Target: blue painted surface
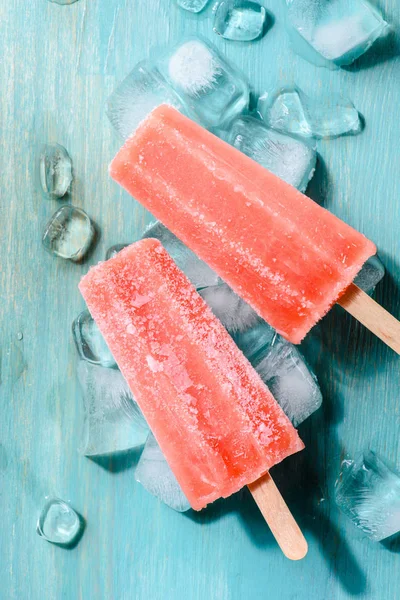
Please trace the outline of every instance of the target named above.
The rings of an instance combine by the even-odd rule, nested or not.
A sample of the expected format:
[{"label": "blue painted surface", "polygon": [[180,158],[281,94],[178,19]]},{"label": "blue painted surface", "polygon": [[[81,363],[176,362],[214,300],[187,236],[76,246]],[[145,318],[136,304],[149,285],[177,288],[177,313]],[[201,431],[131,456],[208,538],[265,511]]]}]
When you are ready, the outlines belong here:
[{"label": "blue painted surface", "polygon": [[[248,76],[256,94],[273,85],[296,82],[308,92],[321,88],[348,94],[365,117],[366,127],[362,135],[319,143],[321,162],[309,190],[311,196],[374,240],[389,273],[376,292],[378,301],[399,315],[400,121],[400,59],[396,34],[352,68],[338,71],[321,70],[291,53],[283,24],[283,2],[265,1],[265,7],[275,15],[275,24],[263,40],[250,44],[228,43],[213,34],[210,11],[195,17],[177,8],[172,0],[82,0],[67,7],[41,0],[3,0],[0,4],[0,86],[1,171],[2,175],[0,231],[1,346],[0,497],[0,597],[9,600],[39,599],[234,600],[266,598],[287,600],[367,598],[390,600],[400,597],[400,541],[378,545],[363,539],[333,505],[333,487],[342,456],[370,444],[399,466],[399,361],[395,355],[336,307],[308,338],[302,349],[318,374],[325,398],[324,407],[300,428],[307,450],[274,469],[275,477],[310,542],[309,556],[300,564],[289,563],[280,552],[246,490],[198,514],[178,515],[147,494],[133,479],[134,455],[118,461],[96,463],[77,455],[82,403],[75,375],[76,357],[70,332],[71,322],[84,307],[76,286],[89,265],[101,259],[109,245],[136,239],[151,218],[107,177],[107,165],[119,145],[104,116],[105,98],[138,60],[148,56],[152,46],[160,47],[197,31],[211,38]],[[41,230],[59,203],[41,198],[34,177],[34,152],[40,142],[63,143],[74,160],[75,180],[69,200],[92,215],[101,233],[96,248],[84,265],[77,265],[52,258],[41,248]],[[80,545],[69,551],[45,543],[35,532],[36,520],[46,493],[69,500],[88,522]],[[396,0],[380,1],[385,17],[399,29],[400,6]]]}]

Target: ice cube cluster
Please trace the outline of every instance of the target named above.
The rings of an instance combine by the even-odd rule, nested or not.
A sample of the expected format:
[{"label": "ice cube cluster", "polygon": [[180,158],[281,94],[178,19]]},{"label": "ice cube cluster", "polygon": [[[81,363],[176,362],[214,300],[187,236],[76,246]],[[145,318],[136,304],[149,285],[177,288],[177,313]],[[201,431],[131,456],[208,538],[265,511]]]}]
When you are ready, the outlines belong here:
[{"label": "ice cube cluster", "polygon": [[340,509],[352,520],[353,524],[374,541],[380,541],[400,532],[400,474],[390,466],[374,452],[370,450],[360,454],[353,460],[348,459],[343,461],[341,471],[336,484],[336,502]]},{"label": "ice cube cluster", "polygon": [[112,124],[124,140],[130,136],[139,124],[153,108],[163,103],[170,104],[205,127],[210,128],[224,127],[236,116],[249,105],[249,88],[244,76],[219,53],[209,42],[199,38],[191,38],[173,47],[154,61],[141,61],[108,99],[107,114]]},{"label": "ice cube cluster", "polygon": [[317,157],[315,147],[303,141],[277,131],[268,127],[261,121],[249,116],[237,118],[232,124],[227,136],[226,141],[270,171],[285,181],[303,192],[306,188],[315,171]]},{"label": "ice cube cluster", "polygon": [[277,92],[263,95],[259,98],[257,110],[269,127],[284,133],[307,138],[332,138],[347,134],[356,134],[361,132],[362,126],[360,116],[353,103],[348,99],[335,94],[327,94],[319,93],[315,98],[311,98],[299,88],[295,86],[282,89]]}]

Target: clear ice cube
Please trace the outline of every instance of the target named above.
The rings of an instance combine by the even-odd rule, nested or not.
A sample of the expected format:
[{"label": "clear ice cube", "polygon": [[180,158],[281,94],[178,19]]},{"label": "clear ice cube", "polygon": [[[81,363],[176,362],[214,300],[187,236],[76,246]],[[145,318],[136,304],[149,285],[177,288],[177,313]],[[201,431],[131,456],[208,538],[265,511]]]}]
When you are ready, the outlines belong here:
[{"label": "clear ice cube", "polygon": [[148,227],[142,238],[154,238],[159,240],[178,266],[186,275],[198,290],[204,287],[218,285],[221,280],[215,272],[193,252],[184,244],[169,230],[161,222],[156,222]]},{"label": "clear ice cube", "polygon": [[72,171],[72,161],[66,149],[62,146],[58,144],[46,144],[41,147],[39,158],[39,170],[40,182],[44,193],[50,197],[61,198],[67,193],[73,178]]},{"label": "clear ice cube", "polygon": [[385,274],[385,268],[379,258],[375,255],[366,262],[361,270],[354,280],[354,283],[364,291],[368,293],[372,294],[375,289],[376,285],[381,281]]},{"label": "clear ice cube", "polygon": [[306,419],[322,405],[322,395],[316,377],[307,365],[303,357],[297,348],[280,336],[264,321],[260,321],[252,328],[232,335],[233,339],[251,363],[271,392],[285,413],[296,427]]},{"label": "clear ice cube", "polygon": [[232,125],[228,136],[227,141],[245,154],[276,175],[301,191],[305,190],[314,173],[316,164],[316,152],[314,148],[305,142],[269,128],[261,121],[252,117],[242,117],[235,120]]},{"label": "clear ice cube", "polygon": [[355,460],[347,460],[343,461],[339,478],[336,483],[336,502],[340,509],[352,520],[353,524],[361,530],[374,541],[380,541],[395,534],[400,531],[400,474],[387,464],[372,451],[368,451],[357,456]]},{"label": "clear ice cube", "polygon": [[84,410],[84,422],[81,446],[79,450],[83,455],[90,456],[107,455],[140,447],[145,443],[149,430],[148,426],[127,384],[119,370],[107,368],[84,361],[80,361],[78,368],[78,377],[83,392]]},{"label": "clear ice cube", "polygon": [[109,260],[110,258],[114,258],[120,251],[129,245],[130,244],[117,244],[112,246],[106,251],[105,260]]},{"label": "clear ice cube", "polygon": [[276,93],[262,95],[258,102],[258,111],[269,127],[282,132],[308,138],[332,138],[347,134],[358,134],[362,129],[362,123],[358,112],[351,101],[336,94],[319,94],[314,98],[309,97],[298,87],[281,89]]},{"label": "clear ice cube", "polygon": [[177,4],[183,9],[193,13],[198,13],[200,12],[206,7],[210,0],[177,0]]},{"label": "clear ice cube", "polygon": [[55,213],[47,224],[41,241],[48,252],[65,259],[68,259],[76,262],[81,260],[87,252],[94,239],[95,232],[94,227],[89,217],[83,210],[70,205],[65,205]]},{"label": "clear ice cube", "polygon": [[78,353],[81,358],[91,363],[100,365],[106,367],[114,367],[116,363],[97,325],[88,310],[84,310],[74,321],[72,327],[73,336]]},{"label": "clear ice cube", "polygon": [[156,63],[161,74],[177,93],[184,105],[197,115],[198,119],[205,127],[212,128],[223,127],[241,112],[248,105],[249,97],[249,88],[244,78],[210,43],[198,38],[191,38],[175,47]]},{"label": "clear ice cube", "polygon": [[267,14],[265,8],[258,3],[251,0],[222,0],[218,5],[215,11],[214,24],[214,31],[226,39],[236,41],[251,41],[259,38],[264,34],[267,18]]},{"label": "clear ice cube", "polygon": [[215,286],[206,287],[198,291],[205,301],[209,306],[214,314],[229,332],[244,331],[256,324],[260,320],[256,312],[243,300],[237,295],[233,291],[228,285],[222,282],[219,286]]},{"label": "clear ice cube", "polygon": [[150,433],[135,471],[135,478],[145,489],[164,503],[173,509],[180,512],[184,512],[190,509],[190,505],[186,497],[180,487],[161,450],[154,436]]},{"label": "clear ice cube", "polygon": [[306,41],[309,45],[325,59],[334,63],[339,66],[348,65],[367,51],[378,38],[386,34],[388,30],[388,25],[377,10],[366,0],[286,0],[289,19],[293,27]]},{"label": "clear ice cube", "polygon": [[53,543],[64,545],[70,545],[77,541],[78,537],[82,531],[82,523],[80,517],[68,503],[58,498],[53,498],[47,501],[39,517],[37,524],[37,533],[46,540]]},{"label": "clear ice cube", "polygon": [[123,139],[127,139],[135,130],[141,121],[157,106],[164,103],[169,104],[185,114],[185,110],[182,103],[174,91],[164,80],[156,68],[147,61],[139,62],[108,99],[106,113],[111,123]]}]

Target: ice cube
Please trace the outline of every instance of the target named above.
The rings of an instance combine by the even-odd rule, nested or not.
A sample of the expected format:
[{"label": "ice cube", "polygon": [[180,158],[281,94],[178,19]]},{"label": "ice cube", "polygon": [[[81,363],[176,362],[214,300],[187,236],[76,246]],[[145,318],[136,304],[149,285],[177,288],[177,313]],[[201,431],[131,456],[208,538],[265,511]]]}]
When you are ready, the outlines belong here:
[{"label": "ice cube", "polygon": [[76,542],[83,529],[83,525],[79,516],[71,506],[66,502],[58,498],[52,498],[47,501],[39,517],[37,524],[37,533],[42,537],[48,541],[54,543],[68,546]]},{"label": "ice cube", "polygon": [[295,427],[306,419],[322,405],[322,395],[316,377],[307,365],[303,357],[296,347],[282,338],[266,323],[260,320],[255,326],[243,332],[232,334],[233,339],[251,363]]},{"label": "ice cube", "polygon": [[380,541],[400,531],[400,474],[387,464],[372,451],[368,451],[358,455],[355,460],[347,460],[343,461],[339,478],[336,483],[336,501],[340,509],[351,519],[353,523],[374,541]]},{"label": "ice cube", "polygon": [[314,49],[325,59],[334,63],[339,66],[348,65],[367,51],[378,38],[386,34],[389,26],[383,19],[379,12],[366,0],[286,0],[289,19],[293,27],[307,42]]},{"label": "ice cube", "polygon": [[346,134],[356,134],[363,130],[359,114],[351,101],[336,94],[319,94],[314,98],[309,97],[300,89],[295,87],[280,90],[274,94],[265,94],[259,99],[258,110],[268,126],[282,132],[304,137],[325,138],[337,137]]},{"label": "ice cube", "polygon": [[71,205],[63,205],[52,217],[46,226],[42,241],[44,246],[47,251],[62,258],[77,261],[81,260],[88,250],[93,241],[95,233],[93,225],[87,214],[82,210]]},{"label": "ice cube", "polygon": [[117,244],[113,246],[112,246],[106,251],[105,260],[109,260],[110,258],[114,258],[120,251],[129,245],[130,244]]},{"label": "ice cube", "polygon": [[193,13],[198,13],[202,11],[206,6],[209,2],[209,0],[177,0],[177,4],[183,9]]},{"label": "ice cube", "polygon": [[264,33],[267,20],[267,14],[265,8],[258,3],[251,0],[222,0],[218,5],[215,12],[214,25],[214,31],[218,34],[227,39],[235,41],[251,41],[261,37]]},{"label": "ice cube", "polygon": [[206,127],[222,127],[239,114],[248,105],[249,97],[249,88],[244,78],[209,42],[196,38],[191,38],[173,49],[156,63],[160,72],[173,88],[185,105],[196,114],[200,122]]},{"label": "ice cube", "polygon": [[312,146],[302,141],[269,128],[261,121],[252,117],[242,117],[235,120],[231,127],[227,141],[245,154],[276,175],[301,191],[305,190],[314,173],[316,164],[316,151]]},{"label": "ice cube", "polygon": [[212,286],[206,287],[198,291],[205,301],[210,307],[214,314],[229,332],[244,331],[251,327],[259,321],[258,315],[248,304],[232,291],[228,285],[222,282],[217,286]]},{"label": "ice cube", "polygon": [[385,268],[379,258],[375,255],[366,262],[354,281],[356,285],[366,292],[372,294],[375,289],[376,285],[381,281],[385,274]]},{"label": "ice cube", "polygon": [[84,310],[73,322],[72,329],[73,336],[78,353],[81,358],[91,363],[101,365],[105,367],[112,367],[116,365],[115,361],[103,337],[94,320],[91,316],[88,310]]},{"label": "ice cube", "polygon": [[79,0],[48,0],[51,2],[56,3],[60,5],[70,5],[78,1]]},{"label": "ice cube", "polygon": [[41,147],[39,158],[39,173],[41,185],[44,193],[50,197],[61,198],[66,194],[73,179],[72,172],[72,161],[66,149],[62,146],[58,144],[46,144]]},{"label": "ice cube", "polygon": [[135,130],[141,121],[157,106],[164,103],[169,104],[185,114],[187,114],[179,98],[165,81],[156,68],[147,61],[143,61],[138,63],[108,99],[106,113],[111,123],[123,139],[127,139]]},{"label": "ice cube", "polygon": [[145,489],[173,509],[180,512],[184,512],[190,509],[190,505],[186,497],[180,487],[161,450],[154,436],[150,433],[135,472],[135,477],[138,482],[142,484]]},{"label": "ice cube", "polygon": [[154,238],[159,240],[181,270],[183,270],[194,286],[198,289],[208,286],[218,285],[221,280],[215,272],[184,244],[169,230],[161,222],[155,222],[149,226],[143,235],[143,238]]},{"label": "ice cube", "polygon": [[81,360],[78,366],[78,377],[83,392],[84,410],[84,423],[81,447],[78,449],[82,454],[88,456],[107,455],[140,447],[145,443],[149,430],[146,422],[127,384],[120,371],[92,364]]}]

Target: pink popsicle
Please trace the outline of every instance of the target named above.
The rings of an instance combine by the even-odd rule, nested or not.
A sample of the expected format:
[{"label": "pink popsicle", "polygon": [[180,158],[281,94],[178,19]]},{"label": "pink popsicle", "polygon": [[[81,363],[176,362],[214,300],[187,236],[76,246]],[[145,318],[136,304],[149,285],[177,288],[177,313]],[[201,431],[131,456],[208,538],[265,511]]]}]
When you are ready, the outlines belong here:
[{"label": "pink popsicle", "polygon": [[91,269],[81,282],[79,287],[88,307],[116,360],[176,477],[193,508],[199,510],[219,497],[226,497],[259,478],[275,464],[304,447],[296,431],[264,384],[222,326],[158,241],[147,239],[136,243],[122,251],[114,258]]},{"label": "pink popsicle", "polygon": [[206,262],[277,331],[294,343],[299,343],[315,323],[321,319],[351,283],[365,261],[376,252],[375,245],[361,234],[241,153],[168,106],[162,105],[150,113],[118,153],[110,167],[110,175]]}]

